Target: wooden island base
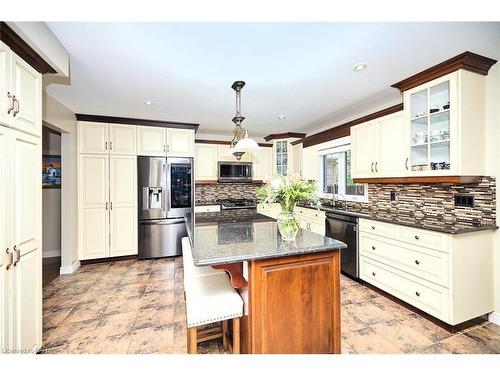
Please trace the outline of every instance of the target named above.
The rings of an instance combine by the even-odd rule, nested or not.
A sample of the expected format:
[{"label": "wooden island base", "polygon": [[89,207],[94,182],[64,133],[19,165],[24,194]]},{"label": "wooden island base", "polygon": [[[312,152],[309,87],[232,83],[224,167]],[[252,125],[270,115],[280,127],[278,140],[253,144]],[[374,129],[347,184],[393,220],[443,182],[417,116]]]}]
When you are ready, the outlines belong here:
[{"label": "wooden island base", "polygon": [[243,353],[258,354],[340,353],[341,349],[340,324],[340,254],[338,250],[304,255],[249,261],[248,284],[239,290],[244,302],[244,313],[241,330],[241,348]]}]

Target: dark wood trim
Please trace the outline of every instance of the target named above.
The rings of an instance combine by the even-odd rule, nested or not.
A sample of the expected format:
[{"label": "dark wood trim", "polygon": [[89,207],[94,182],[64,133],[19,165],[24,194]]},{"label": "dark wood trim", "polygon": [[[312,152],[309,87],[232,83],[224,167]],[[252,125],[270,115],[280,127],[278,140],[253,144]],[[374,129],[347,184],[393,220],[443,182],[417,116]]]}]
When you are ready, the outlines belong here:
[{"label": "dark wood trim", "polygon": [[[215,140],[195,139],[195,143],[206,144],[215,144],[226,145],[230,145],[231,143],[230,141],[216,140]],[[264,143],[258,143],[260,147],[273,147],[273,145],[272,144]]]},{"label": "dark wood trim", "polygon": [[398,104],[361,117],[339,125],[315,134],[308,136],[303,139],[303,146],[304,148],[312,146],[332,140],[344,137],[350,135],[350,127],[369,121],[391,114],[398,112],[403,110],[403,103]]},{"label": "dark wood trim", "polygon": [[243,275],[243,262],[235,263],[217,265],[211,266],[215,269],[221,269],[225,271],[229,274],[230,278],[231,284],[234,288],[243,288],[247,286],[247,282]]},{"label": "dark wood trim", "polygon": [[[195,185],[208,185],[219,184],[218,180],[196,180],[195,183]],[[252,182],[246,182],[243,184],[264,184],[264,181],[262,180],[252,180]],[[220,184],[239,184],[239,182],[228,183],[226,182]]]},{"label": "dark wood trim", "polygon": [[154,120],[134,118],[121,117],[111,116],[95,115],[85,114],[75,114],[78,121],[110,123],[144,126],[149,126],[171,128],[192,129],[196,132],[199,126],[199,124],[192,123],[176,122],[158,120]]},{"label": "dark wood trim", "polygon": [[136,260],[138,259],[137,255],[130,255],[126,256],[122,256],[114,257],[103,258],[84,260],[80,260],[81,265],[86,265],[100,263],[110,262],[128,260]]},{"label": "dark wood trim", "polygon": [[61,189],[62,185],[42,185],[42,189]]},{"label": "dark wood trim", "polygon": [[48,73],[53,74],[57,72],[32,48],[16,33],[4,22],[0,20],[0,40],[3,42],[15,53],[41,74],[46,74]]},{"label": "dark wood trim", "polygon": [[396,297],[386,292],[367,282],[360,280],[363,285],[392,301],[411,311],[416,313],[424,318],[428,320],[451,333],[456,333],[487,321],[487,317],[481,316],[464,322],[457,325],[451,325],[438,319],[435,317]]},{"label": "dark wood trim", "polygon": [[292,147],[294,145],[300,144],[304,142],[305,138],[301,138],[303,139],[299,139],[292,142],[291,143]]},{"label": "dark wood trim", "polygon": [[384,184],[472,184],[481,183],[483,176],[416,176],[414,177],[400,177],[378,178],[357,178],[353,179],[353,183]]},{"label": "dark wood trim", "polygon": [[275,139],[294,138],[304,138],[306,135],[306,133],[287,132],[285,133],[281,133],[271,134],[265,137],[264,138],[266,142],[269,142],[271,140]]},{"label": "dark wood trim", "polygon": [[401,91],[405,91],[460,69],[462,69],[483,75],[487,75],[489,70],[497,61],[468,51],[465,52],[423,71],[396,83],[390,86],[400,90]]}]

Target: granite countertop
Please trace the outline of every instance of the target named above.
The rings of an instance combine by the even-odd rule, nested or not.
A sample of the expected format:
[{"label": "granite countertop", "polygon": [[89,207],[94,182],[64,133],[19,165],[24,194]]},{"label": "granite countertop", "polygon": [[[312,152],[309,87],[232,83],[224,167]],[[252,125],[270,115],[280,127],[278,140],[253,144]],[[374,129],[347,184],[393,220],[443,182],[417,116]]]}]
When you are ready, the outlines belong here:
[{"label": "granite countertop", "polygon": [[187,231],[191,242],[194,264],[198,266],[216,265],[261,259],[274,258],[342,249],[347,247],[344,243],[309,231],[300,229],[294,242],[286,242],[282,240],[275,220],[261,214],[257,213],[255,209],[238,209],[218,212],[190,213],[185,215]]},{"label": "granite countertop", "polygon": [[[458,225],[433,225],[425,223],[411,222],[400,219],[396,216],[386,216],[369,214],[353,210],[343,211],[345,210],[338,209],[325,205],[320,205],[319,208],[322,211],[335,213],[358,217],[378,221],[411,227],[421,229],[433,231],[450,234],[460,234],[488,230],[495,230],[499,228],[496,224],[487,225],[478,225],[474,226]],[[299,207],[310,208],[317,208],[310,205],[304,204],[300,204]]]}]

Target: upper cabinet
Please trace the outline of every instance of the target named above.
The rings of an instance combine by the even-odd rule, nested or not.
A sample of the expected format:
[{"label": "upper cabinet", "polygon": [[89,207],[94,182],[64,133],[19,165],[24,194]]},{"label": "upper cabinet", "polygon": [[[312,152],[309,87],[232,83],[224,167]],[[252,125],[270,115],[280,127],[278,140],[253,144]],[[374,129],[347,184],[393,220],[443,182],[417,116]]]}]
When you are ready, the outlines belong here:
[{"label": "upper cabinet", "polygon": [[218,167],[217,162],[218,148],[218,144],[197,143],[195,146],[196,153],[195,158],[195,181],[216,181],[218,177],[217,169]]},{"label": "upper cabinet", "polygon": [[127,125],[80,121],[78,124],[79,138],[79,152],[87,154],[105,154],[128,155],[136,155],[136,134],[137,130],[135,125]]},{"label": "upper cabinet", "polygon": [[188,129],[167,128],[146,126],[139,126],[137,130],[137,151],[138,155],[151,156],[166,156],[189,157],[194,156],[194,130]]},{"label": "upper cabinet", "polygon": [[41,74],[8,48],[4,43],[0,42],[0,114],[0,122],[6,125],[27,133],[40,137],[42,129],[42,78]]},{"label": "upper cabinet", "polygon": [[109,146],[111,154],[130,155],[136,155],[137,151],[136,140],[137,126],[130,125],[110,124],[109,127]]},{"label": "upper cabinet", "polygon": [[270,147],[261,147],[258,151],[252,152],[251,155],[253,166],[253,180],[260,180],[264,181],[272,177],[272,155],[273,149]]}]

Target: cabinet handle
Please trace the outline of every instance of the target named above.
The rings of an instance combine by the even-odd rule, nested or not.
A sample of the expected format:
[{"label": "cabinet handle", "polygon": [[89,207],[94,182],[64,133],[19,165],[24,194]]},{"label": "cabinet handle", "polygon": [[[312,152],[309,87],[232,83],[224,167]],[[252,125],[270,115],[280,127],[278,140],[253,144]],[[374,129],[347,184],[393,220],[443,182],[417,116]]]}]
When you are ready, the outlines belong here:
[{"label": "cabinet handle", "polygon": [[13,260],[13,254],[9,252],[9,248],[6,249],[6,254],[4,254],[3,264],[5,265],[5,269],[8,270],[12,264]]},{"label": "cabinet handle", "polygon": [[420,296],[420,292],[416,291],[418,292],[415,293],[418,298]]},{"label": "cabinet handle", "polygon": [[405,163],[405,167],[407,171],[408,169],[408,164],[409,158],[407,156]]},{"label": "cabinet handle", "polygon": [[13,117],[14,117],[19,113],[20,109],[20,106],[19,101],[14,95],[13,100],[14,104],[14,108]]},{"label": "cabinet handle", "polygon": [[166,145],[163,145],[163,149],[165,153],[166,151]]},{"label": "cabinet handle", "polygon": [[113,150],[112,144],[112,140],[110,143],[110,150]]},{"label": "cabinet handle", "polygon": [[105,150],[109,149],[108,148],[108,143],[106,140],[105,145]]},{"label": "cabinet handle", "polygon": [[371,168],[372,174],[374,171],[373,167],[374,163],[373,161],[371,164]]},{"label": "cabinet handle", "polygon": [[375,230],[376,229],[375,226],[370,227],[373,229],[371,230]]},{"label": "cabinet handle", "polygon": [[107,207],[104,209],[108,210],[108,203],[107,201],[105,205]]},{"label": "cabinet handle", "polygon": [[419,260],[415,260],[415,264],[418,265],[420,264],[420,261]]},{"label": "cabinet handle", "polygon": [[372,246],[372,250],[375,250],[377,248],[374,246]]},{"label": "cabinet handle", "polygon": [[16,246],[14,246],[13,261],[12,266],[15,267],[20,260],[21,256],[20,251]]},{"label": "cabinet handle", "polygon": [[7,110],[7,114],[10,114],[13,110],[15,105],[14,102],[15,96],[11,95],[10,92],[7,92],[7,97],[9,101],[9,106]]},{"label": "cabinet handle", "polygon": [[417,235],[416,234],[414,238],[416,239],[414,240],[419,240],[419,236]]},{"label": "cabinet handle", "polygon": [[375,172],[378,172],[378,167],[377,169],[378,163],[379,162],[375,162]]},{"label": "cabinet handle", "polygon": [[376,276],[376,273],[374,272],[371,273],[373,274],[371,275]]},{"label": "cabinet handle", "polygon": [[113,208],[113,204],[114,203],[110,202],[110,210],[114,209]]}]

